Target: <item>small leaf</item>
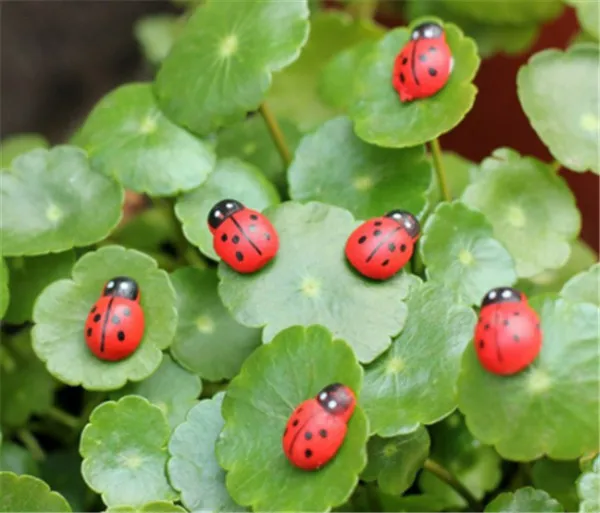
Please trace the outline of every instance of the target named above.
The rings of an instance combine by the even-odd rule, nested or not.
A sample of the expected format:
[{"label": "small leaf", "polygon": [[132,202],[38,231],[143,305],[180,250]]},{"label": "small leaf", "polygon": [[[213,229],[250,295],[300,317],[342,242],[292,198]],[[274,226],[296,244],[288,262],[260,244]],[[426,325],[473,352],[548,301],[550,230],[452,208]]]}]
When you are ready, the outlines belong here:
[{"label": "small leaf", "polygon": [[431,165],[425,156],[425,148],[421,146],[401,150],[382,148],[365,143],[354,134],[351,121],[345,117],[339,117],[327,122],[314,132],[304,137],[288,170],[288,178],[291,198],[298,201],[319,201],[345,208],[359,219],[379,216],[393,209],[401,208],[417,215],[424,209],[426,192],[431,181]]},{"label": "small leaf", "polygon": [[[155,261],[143,253],[118,246],[108,246],[86,254],[78,260],[73,269],[73,280],[64,279],[54,282],[43,291],[36,302],[34,310],[33,346],[38,356],[45,362],[50,373],[63,382],[72,386],[80,385],[89,390],[114,390],[122,387],[128,381],[140,381],[154,372],[160,364],[162,357],[161,349],[166,349],[173,339],[177,322],[177,313],[175,309],[175,292],[165,271],[158,269]],[[128,276],[137,281],[141,292],[141,304],[145,317],[145,330],[143,339],[135,352],[124,360],[113,362],[100,360],[90,351],[84,339],[84,326],[90,309],[99,298],[106,282],[116,276]]]},{"label": "small leaf", "polygon": [[213,249],[213,237],[208,227],[207,217],[210,210],[218,201],[227,198],[233,198],[243,203],[246,207],[260,211],[280,201],[279,194],[273,185],[253,166],[234,158],[227,158],[217,162],[216,168],[205,183],[199,187],[179,197],[175,207],[176,214],[183,225],[183,231],[187,239],[193,244],[197,246],[204,255],[213,260],[220,260]]},{"label": "small leaf", "polygon": [[600,458],[596,457],[590,470],[582,474],[577,481],[577,488],[578,494],[581,500],[579,507],[579,513],[595,513],[600,510]]},{"label": "small leaf", "polygon": [[599,290],[600,278],[600,264],[596,263],[587,270],[572,277],[563,287],[561,291],[561,296],[572,302],[588,302],[600,307],[600,294]]},{"label": "small leaf", "polygon": [[186,371],[175,363],[168,354],[165,354],[158,369],[146,379],[138,383],[131,383],[111,395],[111,399],[118,399],[126,395],[139,395],[144,397],[161,409],[167,418],[172,429],[184,421],[186,414],[197,402],[197,397],[201,394],[202,384],[199,377]]},{"label": "small leaf", "polygon": [[47,454],[45,459],[41,464],[41,475],[51,488],[62,494],[68,501],[72,508],[76,511],[85,511],[86,501],[89,501],[91,493],[81,475],[81,467],[82,459],[78,452],[76,447],[71,447],[66,450],[54,450]]},{"label": "small leaf", "polygon": [[600,39],[600,7],[597,2],[583,2],[579,0],[565,0],[565,2],[575,8],[579,24],[583,27],[584,31],[594,38],[596,42]]},{"label": "small leaf", "polygon": [[505,245],[515,260],[517,273],[521,277],[531,277],[547,269],[557,269],[566,263],[570,252],[569,242],[575,239],[580,229],[581,217],[575,203],[575,199],[565,180],[554,173],[549,166],[531,157],[522,157],[512,149],[502,148],[493,152],[492,156],[483,161],[474,181],[464,192],[461,200],[468,206],[481,211],[493,226],[495,238]]},{"label": "small leaf", "polygon": [[413,289],[407,301],[408,319],[403,331],[393,341],[389,350],[366,369],[361,403],[369,416],[371,432],[383,437],[409,433],[416,430],[420,424],[431,424],[447,416],[456,406],[455,388],[462,354],[472,335],[476,319],[474,312],[468,307],[455,303],[452,292],[432,282]]},{"label": "small leaf", "polygon": [[268,0],[260,2],[244,2],[236,5],[235,17],[231,15],[231,5],[226,2],[209,2],[197,8],[188,21],[161,67],[156,78],[155,88],[161,108],[174,122],[202,135],[208,135],[216,129],[242,119],[246,113],[258,108],[271,84],[271,74],[284,68],[296,60],[308,37],[309,29],[308,17],[309,12],[306,0],[282,3],[275,0]]},{"label": "small leaf", "polygon": [[546,454],[553,459],[572,459],[597,448],[599,416],[598,389],[599,384],[598,321],[600,312],[597,307],[588,303],[573,303],[551,296],[539,296],[529,302],[540,315],[543,338],[542,349],[536,360],[526,370],[511,376],[498,376],[485,371],[477,358],[473,345],[469,345],[464,355],[458,390],[460,410],[465,414],[468,428],[478,440],[486,444],[493,444],[502,457],[516,461],[529,461]]},{"label": "small leaf", "polygon": [[580,474],[579,465],[574,461],[557,461],[546,458],[535,461],[532,467],[532,482],[535,488],[546,491],[559,501],[563,505],[567,511],[577,511],[579,502],[576,486],[576,481]]},{"label": "small leaf", "polygon": [[538,23],[552,20],[558,16],[564,8],[562,4],[561,0],[547,0],[543,2],[539,2],[526,0],[504,0],[484,1],[475,3],[471,6],[467,6],[465,3],[453,0],[442,0],[443,4],[450,10],[461,14],[474,21],[500,25],[523,25],[531,23]]},{"label": "small leaf", "polygon": [[57,146],[50,150],[36,149],[22,155],[13,161],[11,170],[3,169],[0,182],[0,191],[2,198],[0,211],[2,246],[3,256],[38,255],[89,245],[104,239],[120,221],[124,193],[121,187],[112,180],[91,171],[86,155],[82,150],[71,146]]},{"label": "small leaf", "polygon": [[167,460],[167,446],[170,430],[166,417],[160,409],[139,396],[125,396],[117,402],[113,401],[104,402],[93,411],[87,424],[81,435],[79,450],[83,458],[81,473],[88,486],[102,495],[102,500],[107,506],[120,505],[140,506],[147,502],[159,500],[174,500],[178,497],[168,483],[165,468]]},{"label": "small leaf", "polygon": [[368,464],[360,477],[366,481],[372,481],[376,479],[381,491],[393,495],[401,495],[411,486],[429,453],[430,439],[427,430],[421,425],[417,430],[411,433],[390,438],[382,438],[375,436],[369,439],[368,446]]},{"label": "small leaf", "polygon": [[0,318],[4,319],[4,315],[8,308],[10,303],[9,276],[9,270],[7,266],[5,258],[0,258]]},{"label": "small leaf", "polygon": [[138,507],[123,505],[114,506],[107,508],[106,513],[133,513],[137,512],[152,513],[186,513],[185,509],[179,506],[174,505],[172,502],[166,501],[153,501]]},{"label": "small leaf", "polygon": [[218,464],[215,454],[215,446],[224,424],[221,414],[221,407],[224,393],[219,393],[209,400],[203,400],[192,409],[188,414],[185,422],[176,428],[169,442],[169,448],[170,458],[168,464],[168,473],[171,484],[181,495],[181,501],[189,511],[220,511],[237,512],[246,510],[232,500],[225,486],[225,472]]},{"label": "small leaf", "polygon": [[178,15],[166,14],[156,14],[140,18],[134,25],[134,34],[147,60],[153,64],[160,64],[168,54],[175,40],[178,36],[183,26],[183,20]]},{"label": "small leaf", "polygon": [[262,338],[267,343],[280,331],[290,326],[320,324],[350,344],[361,362],[369,362],[383,352],[391,342],[391,338],[402,329],[406,316],[406,307],[402,300],[416,280],[413,275],[403,272],[384,282],[375,282],[364,279],[354,271],[346,261],[344,249],[347,238],[357,225],[349,212],[340,208],[315,202],[302,205],[295,202],[287,202],[264,211],[279,233],[280,249],[273,261],[259,273],[251,275],[240,275],[221,262],[219,269],[219,294],[224,304],[239,322],[250,327],[264,327]]},{"label": "small leaf", "polygon": [[237,323],[223,305],[217,293],[218,281],[216,272],[211,269],[201,271],[195,268],[181,268],[171,275],[171,279],[176,291],[179,320],[176,335],[170,351],[174,358],[184,367],[207,380],[214,381],[233,378],[239,371],[243,362],[261,343],[261,330],[248,328]]},{"label": "small leaf", "polygon": [[6,138],[0,143],[0,168],[9,168],[11,165],[14,159],[22,154],[38,148],[48,149],[49,145],[48,141],[40,134],[32,133],[22,133],[13,135]]},{"label": "small leaf", "polygon": [[598,156],[598,144],[600,120],[597,107],[599,102],[598,81],[600,53],[597,44],[578,44],[563,52],[556,49],[549,49],[536,53],[519,71],[517,78],[519,99],[527,117],[538,135],[554,157],[570,170],[581,171],[592,170],[599,175]]},{"label": "small leaf", "polygon": [[482,298],[490,288],[513,285],[517,278],[512,258],[504,246],[493,237],[492,227],[482,214],[467,207],[461,202],[456,201],[452,203],[440,203],[425,224],[421,245],[421,252],[428,279],[442,283],[455,292],[458,298],[468,304],[479,304]]},{"label": "small leaf", "polygon": [[349,422],[346,437],[339,451],[329,463],[316,472],[301,471],[288,461],[282,450],[281,440],[285,426],[294,409],[303,401],[315,396],[323,387],[336,382],[343,383],[359,395],[362,382],[362,369],[355,358],[352,350],[343,340],[332,340],[331,334],[321,326],[300,327],[296,326],[281,331],[270,344],[260,347],[245,362],[240,373],[230,383],[222,407],[225,425],[216,446],[217,461],[227,472],[226,488],[238,504],[251,506],[254,511],[325,511],[346,501],[358,482],[358,476],[366,464],[367,419],[361,407],[357,406]]},{"label": "small leaf", "polygon": [[[477,165],[471,161],[453,152],[446,151],[442,153],[442,163],[446,177],[448,187],[452,198],[460,198],[463,192],[472,180],[474,172],[477,171]],[[432,210],[444,199],[440,190],[437,177],[434,172],[432,174],[430,186],[427,192],[427,198],[428,210]],[[429,156],[430,161],[432,156]]]},{"label": "small leaf", "polygon": [[474,102],[477,89],[471,82],[477,72],[480,62],[475,44],[470,38],[466,38],[458,27],[452,24],[445,24],[446,38],[454,59],[454,67],[446,85],[435,96],[408,103],[402,103],[392,84],[392,76],[395,58],[410,38],[410,31],[408,27],[397,28],[387,33],[378,43],[374,50],[362,59],[356,72],[355,99],[349,113],[354,123],[354,128],[358,137],[369,143],[385,147],[394,147],[399,148],[420,145],[449,131],[459,123],[471,108]]},{"label": "small leaf", "polygon": [[29,451],[20,445],[11,442],[3,441],[0,450],[0,471],[7,471],[18,475],[25,474],[35,476],[39,476],[39,470],[38,463],[34,460]]},{"label": "small leaf", "polygon": [[31,513],[38,512],[42,513],[61,512],[72,512],[71,508],[65,499],[59,493],[52,491],[45,482],[35,477],[28,475],[18,476],[11,472],[3,472],[0,472],[0,490],[2,490],[0,497],[0,512],[24,512]]},{"label": "small leaf", "polygon": [[535,489],[531,487],[525,487],[512,492],[505,492],[500,494],[485,507],[484,512],[489,513],[495,512],[518,513],[529,513],[538,512],[542,513],[559,512],[565,511],[561,504],[544,491]]},{"label": "small leaf", "polygon": [[169,196],[195,188],[205,181],[214,167],[216,158],[212,146],[174,124],[163,115],[156,105],[150,83],[136,83],[121,86],[102,98],[89,115],[73,141],[87,151],[93,168],[115,179],[127,189],[156,196]]}]

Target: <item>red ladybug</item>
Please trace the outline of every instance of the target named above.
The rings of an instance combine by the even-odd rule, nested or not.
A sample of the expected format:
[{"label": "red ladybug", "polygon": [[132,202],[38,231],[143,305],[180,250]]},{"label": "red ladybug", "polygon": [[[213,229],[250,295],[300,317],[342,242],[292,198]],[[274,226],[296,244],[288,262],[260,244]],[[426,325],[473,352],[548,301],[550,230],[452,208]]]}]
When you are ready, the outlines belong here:
[{"label": "red ladybug", "polygon": [[226,199],[215,204],[209,213],[208,218],[209,229],[213,235],[213,246],[219,257],[239,273],[252,273],[264,267],[275,255],[279,248],[279,240],[278,235],[270,221],[259,212],[246,207],[236,200]]},{"label": "red ladybug", "polygon": [[107,282],[104,288],[102,297],[94,304],[88,315],[84,330],[85,340],[91,351],[99,358],[103,360],[114,361],[124,359],[134,352],[139,345],[143,336],[145,323],[143,311],[140,305],[140,293],[138,285],[133,279],[121,276],[114,278]]},{"label": "red ladybug", "polygon": [[354,230],[347,240],[345,251],[348,260],[357,271],[367,277],[378,280],[384,280],[389,278],[399,271],[410,259],[413,253],[414,246],[420,235],[420,225],[416,218],[410,212],[399,210],[393,210],[383,216],[366,221]]},{"label": "red ladybug", "polygon": [[323,388],[318,395],[301,403],[294,411],[288,421],[283,435],[282,444],[285,455],[293,465],[304,470],[315,470],[323,466],[333,458],[341,446],[345,438],[347,430],[347,424],[354,411],[356,400],[354,393],[350,388],[339,383],[334,383]]},{"label": "red ladybug", "polygon": [[509,375],[517,373],[532,363],[540,352],[542,341],[542,335],[539,318],[535,311],[528,305],[525,295],[511,287],[503,287],[490,290],[482,300],[479,320],[476,327],[474,341],[477,354],[482,365],[489,372],[500,375]]},{"label": "red ladybug", "polygon": [[450,49],[446,42],[444,31],[441,26],[435,23],[425,23],[416,27],[412,32],[411,39],[404,47],[396,58],[392,78],[393,86],[399,94],[401,102],[409,102],[415,99],[424,98],[432,96],[445,86],[454,64]]}]

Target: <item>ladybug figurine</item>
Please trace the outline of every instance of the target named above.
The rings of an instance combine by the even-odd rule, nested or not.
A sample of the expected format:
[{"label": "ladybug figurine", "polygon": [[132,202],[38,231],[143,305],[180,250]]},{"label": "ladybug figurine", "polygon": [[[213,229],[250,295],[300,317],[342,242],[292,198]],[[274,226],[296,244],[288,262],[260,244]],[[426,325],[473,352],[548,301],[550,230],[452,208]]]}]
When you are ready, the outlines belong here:
[{"label": "ladybug figurine", "polygon": [[347,240],[345,251],[347,258],[354,268],[364,276],[377,280],[385,280],[397,273],[410,259],[413,253],[414,246],[420,235],[420,226],[415,216],[409,212],[401,210],[393,210],[383,216],[366,221],[354,230]]},{"label": "ladybug figurine", "polygon": [[279,240],[278,235],[268,218],[259,212],[246,207],[236,200],[226,199],[215,204],[209,213],[208,218],[209,229],[213,235],[213,246],[215,251],[221,259],[239,273],[252,273],[264,267],[276,254],[279,248]]},{"label": "ladybug figurine", "polygon": [[477,355],[483,367],[491,373],[499,375],[511,375],[519,372],[532,363],[536,358],[540,351],[542,343],[542,335],[539,318],[535,311],[528,304],[525,295],[509,286],[491,289],[482,300],[479,320],[476,326],[474,342]]},{"label": "ladybug figurine", "polygon": [[412,32],[410,41],[406,44],[396,58],[394,65],[392,82],[402,102],[408,102],[418,99],[432,96],[442,89],[447,82],[454,64],[450,49],[446,42],[444,30],[439,24],[429,22],[417,26]]},{"label": "ladybug figurine", "polygon": [[101,360],[115,361],[123,359],[134,353],[143,338],[145,320],[143,311],[140,305],[140,291],[136,282],[132,278],[119,276],[112,279],[105,284],[102,296],[93,306],[88,315],[84,330],[85,340],[90,350]]},{"label": "ladybug figurine", "polygon": [[351,389],[339,383],[335,383],[327,386],[320,391],[318,395],[301,403],[294,411],[288,421],[283,435],[282,444],[285,455],[293,465],[304,470],[315,470],[320,468],[333,458],[343,443],[347,430],[347,424],[353,413],[356,403],[355,395]]}]

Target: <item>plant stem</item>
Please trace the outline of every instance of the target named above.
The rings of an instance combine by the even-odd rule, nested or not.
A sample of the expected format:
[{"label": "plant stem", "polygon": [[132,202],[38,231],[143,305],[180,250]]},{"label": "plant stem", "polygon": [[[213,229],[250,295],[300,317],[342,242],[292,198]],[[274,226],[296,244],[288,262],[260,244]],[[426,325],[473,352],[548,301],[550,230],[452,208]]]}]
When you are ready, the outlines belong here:
[{"label": "plant stem", "polygon": [[440,145],[437,138],[430,141],[430,147],[433,159],[434,166],[438,180],[443,199],[449,202],[453,200],[448,185],[445,170],[442,159],[442,153]]},{"label": "plant stem", "polygon": [[18,436],[32,456],[35,461],[41,461],[45,459],[45,455],[43,450],[36,439],[29,430],[22,428],[17,431]]},{"label": "plant stem", "polygon": [[276,146],[286,166],[289,166],[292,160],[290,151],[284,136],[275,117],[265,102],[264,102],[259,106],[259,111],[265,122]]},{"label": "plant stem", "polygon": [[47,412],[47,416],[73,429],[78,429],[80,426],[80,419],[60,409],[55,407],[51,407]]},{"label": "plant stem", "polygon": [[431,459],[427,459],[424,463],[423,468],[434,474],[437,478],[443,481],[450,486],[467,501],[472,511],[481,511],[482,507],[479,502],[464,485],[457,480],[449,471]]},{"label": "plant stem", "polygon": [[562,165],[559,161],[555,160],[550,164],[551,169],[556,173],[561,169]]}]

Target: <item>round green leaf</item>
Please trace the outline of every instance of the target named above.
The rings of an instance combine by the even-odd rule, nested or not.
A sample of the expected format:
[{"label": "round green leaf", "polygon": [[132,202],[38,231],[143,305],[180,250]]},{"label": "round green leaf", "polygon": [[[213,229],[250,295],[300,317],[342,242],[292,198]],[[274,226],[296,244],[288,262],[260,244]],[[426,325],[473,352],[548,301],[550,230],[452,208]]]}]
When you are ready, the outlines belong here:
[{"label": "round green leaf", "polygon": [[600,458],[596,457],[590,470],[582,474],[580,478],[577,481],[577,490],[580,498],[579,513],[594,513],[600,510]]},{"label": "round green leaf", "polygon": [[308,37],[309,29],[308,17],[309,12],[306,0],[282,3],[275,0],[268,0],[260,2],[243,2],[236,4],[235,15],[231,16],[231,4],[227,2],[209,2],[197,8],[188,21],[161,66],[156,79],[155,86],[160,106],[167,116],[177,123],[201,135],[207,135],[216,129],[243,118],[247,112],[255,110],[259,106],[271,84],[271,74],[284,68],[297,59]]},{"label": "round green leaf", "polygon": [[448,23],[444,25],[447,41],[454,58],[454,67],[446,86],[432,97],[408,103],[402,103],[392,85],[392,75],[395,58],[410,37],[410,28],[397,28],[387,33],[361,62],[356,72],[355,99],[349,113],[353,121],[356,134],[366,142],[386,147],[410,147],[425,143],[454,128],[463,118],[471,108],[474,102],[477,89],[471,82],[477,72],[480,62],[475,44],[470,38],[465,37],[457,26]]},{"label": "round green leaf", "polygon": [[[464,190],[472,180],[477,169],[477,165],[471,161],[453,152],[446,151],[442,153],[442,163],[446,177],[448,187],[452,198],[460,198]],[[429,188],[427,192],[427,205],[429,211],[433,210],[441,201],[444,201],[439,185],[436,173],[432,173],[431,180]],[[431,160],[431,156],[427,157]]]},{"label": "round green leaf", "polygon": [[357,406],[349,422],[347,435],[339,451],[329,463],[316,472],[306,472],[294,467],[287,459],[281,447],[281,437],[289,417],[297,405],[314,396],[326,385],[337,382],[349,387],[359,396],[363,372],[350,347],[343,340],[333,340],[331,334],[321,326],[300,327],[295,326],[281,331],[270,344],[262,346],[246,360],[239,375],[230,382],[222,407],[225,425],[216,446],[217,461],[227,471],[226,486],[233,499],[239,504],[251,506],[254,511],[325,511],[346,501],[358,482],[358,476],[366,464],[367,419],[361,407]]},{"label": "round green leaf", "polygon": [[412,484],[429,453],[430,441],[428,431],[421,425],[417,430],[411,433],[390,438],[383,438],[376,436],[370,438],[368,444],[368,464],[360,478],[366,481],[376,480],[382,492],[394,495],[399,495],[405,492]]},{"label": "round green leaf", "polygon": [[527,0],[484,0],[470,4],[454,0],[442,0],[443,4],[450,10],[478,22],[485,22],[500,25],[523,25],[548,21],[557,17],[564,8],[560,0],[546,0],[542,2]]},{"label": "round green leaf", "polygon": [[11,442],[3,441],[0,447],[0,471],[7,471],[16,474],[26,474],[35,476],[39,475],[39,469],[38,464],[33,458],[28,450],[21,446]]},{"label": "round green leaf", "polygon": [[9,277],[9,270],[7,266],[6,262],[4,258],[0,258],[0,318],[4,319],[5,312],[6,312],[10,302]]},{"label": "round green leaf", "polygon": [[499,286],[512,286],[517,278],[512,258],[504,246],[494,238],[492,226],[481,213],[470,209],[458,200],[452,203],[440,203],[425,224],[421,245],[421,254],[428,278],[441,283],[455,292],[458,299],[469,304],[479,304],[482,298],[489,289]]},{"label": "round green leaf", "polygon": [[536,132],[554,157],[566,167],[574,171],[582,171],[591,170],[598,174],[600,170],[598,163],[598,144],[600,120],[598,116],[599,92],[600,55],[598,44],[579,44],[573,46],[564,52],[556,49],[548,49],[534,55],[519,71],[517,78],[519,98],[524,111]]},{"label": "round green leaf", "polygon": [[34,133],[23,133],[9,136],[3,140],[0,145],[0,168],[6,168],[10,167],[13,160],[20,155],[34,149],[41,148],[47,149],[50,146],[48,142],[42,135]]},{"label": "round green leaf", "polygon": [[547,269],[557,269],[567,262],[570,251],[569,242],[575,239],[580,229],[581,217],[576,205],[574,196],[565,180],[553,172],[550,166],[530,157],[521,157],[516,151],[506,148],[493,151],[492,156],[483,161],[474,181],[464,192],[462,200],[465,204],[482,212],[493,226],[495,238],[507,248],[515,260],[517,273],[521,277],[531,277]]},{"label": "round green leaf", "polygon": [[557,461],[546,458],[535,461],[532,467],[532,482],[535,488],[546,491],[559,501],[563,505],[567,511],[577,511],[579,500],[575,483],[580,474],[579,464],[575,461]]},{"label": "round green leaf", "polygon": [[104,402],[93,411],[87,424],[81,435],[79,450],[83,458],[81,473],[88,486],[102,495],[102,500],[107,506],[120,505],[140,506],[147,502],[159,500],[174,500],[178,497],[169,484],[166,476],[167,446],[170,430],[167,420],[160,408],[151,404],[144,398],[137,396],[125,396],[117,402],[113,401]]},{"label": "round green leaf", "polygon": [[417,215],[424,209],[426,192],[431,181],[431,164],[425,156],[425,147],[421,146],[399,150],[378,147],[365,143],[354,134],[351,121],[345,117],[339,117],[327,122],[313,133],[304,137],[288,170],[288,178],[291,199],[302,201],[315,200],[345,208],[358,218],[363,219],[382,215],[386,212],[398,208],[405,209]]},{"label": "round green leaf", "polygon": [[600,294],[599,290],[600,278],[600,264],[596,263],[587,270],[572,277],[563,287],[561,291],[561,296],[572,302],[588,302],[600,307]]},{"label": "round green leaf", "polygon": [[114,506],[107,508],[106,513],[133,513],[137,512],[150,513],[186,513],[185,509],[179,506],[174,505],[172,502],[166,501],[153,501],[138,507],[124,505]]},{"label": "round green leaf", "polygon": [[67,450],[54,450],[48,453],[41,465],[41,477],[47,482],[50,487],[63,495],[75,511],[85,511],[86,501],[90,500],[92,494],[81,476],[81,467],[82,459],[76,447],[71,446]]},{"label": "round green leaf", "polygon": [[366,369],[361,402],[369,418],[371,432],[383,437],[388,437],[415,431],[420,424],[431,424],[443,418],[456,408],[455,388],[462,354],[472,335],[476,319],[474,312],[469,308],[455,302],[452,292],[438,284],[428,283],[413,289],[407,301],[408,319],[402,332],[393,341],[389,350]]},{"label": "round green leaf", "polygon": [[[33,329],[33,344],[35,352],[45,363],[51,374],[65,383],[73,386],[81,384],[87,390],[114,390],[122,387],[128,381],[140,381],[154,372],[160,364],[162,357],[161,349],[167,348],[173,339],[177,322],[177,313],[175,309],[175,293],[166,272],[158,269],[155,261],[143,253],[118,246],[106,246],[96,251],[87,253],[76,262],[72,273],[73,279],[59,280],[47,287],[39,297],[34,307],[33,319],[36,324]],[[84,339],[84,325],[90,309],[99,298],[105,283],[115,276],[128,276],[137,281],[141,291],[141,304],[145,317],[145,333],[140,345],[134,353],[126,359],[115,362],[99,360],[88,348]]]},{"label": "round green leaf", "polygon": [[580,0],[565,0],[565,2],[575,8],[578,20],[585,32],[591,36],[597,42],[600,37],[600,7],[597,2],[584,2]]},{"label": "round green leaf", "polygon": [[211,269],[201,271],[195,268],[181,268],[171,275],[171,279],[176,291],[179,320],[176,335],[170,351],[174,358],[184,367],[210,381],[218,381],[224,379],[230,379],[238,373],[243,362],[261,343],[261,334],[260,330],[243,326],[236,322],[221,302],[217,292],[218,282],[216,272]]},{"label": "round green leaf", "polygon": [[71,508],[65,499],[59,493],[52,491],[45,482],[35,477],[28,475],[18,476],[11,472],[0,472],[0,489],[2,492],[0,495],[0,512],[12,513],[13,512],[25,512],[29,513],[38,512],[42,513],[59,512],[72,512]]},{"label": "round green leaf", "polygon": [[167,418],[172,429],[183,422],[188,411],[195,405],[202,390],[202,384],[199,377],[186,371],[174,362],[169,355],[165,354],[161,363],[157,370],[146,379],[138,383],[131,383],[110,395],[115,399],[128,395],[139,395],[144,397],[161,409]]},{"label": "round green leaf", "polygon": [[559,512],[563,512],[564,509],[559,502],[552,498],[549,494],[542,490],[538,490],[531,487],[525,487],[512,492],[505,492],[500,494],[485,507],[484,512],[489,513],[495,512],[508,513],[529,513],[538,512],[542,513]]},{"label": "round green leaf", "polygon": [[249,208],[261,211],[267,207],[280,201],[279,194],[275,188],[257,168],[235,158],[227,158],[217,162],[216,169],[201,186],[179,197],[175,206],[176,215],[182,223],[183,232],[188,240],[199,248],[204,255],[213,260],[220,260],[213,249],[213,236],[210,232],[207,222],[208,213],[215,203],[226,198],[236,199]]},{"label": "round green leaf", "polygon": [[74,142],[86,150],[93,168],[113,178],[130,190],[155,196],[168,196],[192,189],[203,183],[214,168],[216,158],[212,146],[174,124],[164,116],[157,106],[149,83],[136,83],[122,86],[112,91],[97,104],[78,133]]},{"label": "round green leaf", "polygon": [[2,240],[2,254],[6,256],[39,255],[92,244],[105,238],[120,221],[124,192],[118,184],[109,178],[93,172],[84,151],[71,146],[59,146],[50,150],[35,149],[15,159],[10,170],[3,168],[0,183],[0,192],[2,199],[0,210],[0,236]]},{"label": "round green leaf", "polygon": [[221,407],[224,393],[219,393],[209,400],[203,400],[192,409],[188,414],[185,422],[176,428],[169,442],[169,448],[170,458],[168,464],[168,473],[171,484],[181,495],[181,501],[189,511],[220,511],[237,512],[246,510],[232,500],[225,485],[225,471],[219,466],[215,454],[215,446],[224,424],[221,414]]},{"label": "round green leaf", "polygon": [[347,210],[313,201],[303,205],[294,202],[287,202],[269,209],[265,212],[279,233],[280,249],[273,261],[259,272],[251,275],[240,275],[221,262],[219,269],[220,282],[219,294],[224,304],[239,322],[250,327],[264,327],[262,338],[267,343],[282,329],[295,325],[321,324],[350,344],[361,362],[369,362],[383,352],[391,343],[391,337],[401,331],[406,318],[406,306],[402,301],[415,281],[414,275],[402,272],[389,280],[380,283],[362,278],[346,261],[344,249],[347,238],[358,224]]},{"label": "round green leaf", "polygon": [[141,18],[134,24],[134,34],[147,60],[153,64],[160,64],[168,54],[175,40],[178,36],[183,26],[183,19],[176,15],[166,14],[155,14]]},{"label": "round green leaf", "polygon": [[554,459],[572,459],[597,448],[599,423],[598,389],[599,385],[598,323],[599,311],[596,306],[586,303],[572,303],[550,296],[539,296],[529,302],[540,315],[543,338],[542,349],[536,360],[524,371],[508,377],[497,376],[484,370],[479,361],[471,344],[465,352],[459,383],[459,407],[465,415],[469,429],[482,443],[494,445],[502,457],[516,461],[530,461],[545,454]]}]

